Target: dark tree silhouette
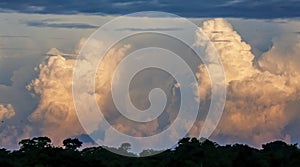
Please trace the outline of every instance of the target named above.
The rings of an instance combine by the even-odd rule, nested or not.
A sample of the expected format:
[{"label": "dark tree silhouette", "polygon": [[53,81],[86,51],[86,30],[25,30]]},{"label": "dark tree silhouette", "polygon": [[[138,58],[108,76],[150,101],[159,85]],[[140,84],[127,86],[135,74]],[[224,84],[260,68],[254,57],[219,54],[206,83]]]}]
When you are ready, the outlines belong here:
[{"label": "dark tree silhouette", "polygon": [[[51,144],[51,140],[47,137],[37,137],[30,139],[25,139],[19,142],[20,146],[20,150],[11,151],[4,149],[0,149],[0,167],[71,167],[75,166],[96,167],[94,166],[108,167],[112,166],[119,167],[141,167],[166,167],[164,166],[181,167],[189,166],[196,167],[249,167],[300,167],[300,151],[296,144],[291,145],[280,141],[276,141],[262,145],[262,149],[252,148],[246,145],[238,144],[222,146],[212,141],[203,139],[199,140],[195,138],[184,138],[179,141],[175,148],[162,151],[158,154],[146,157],[139,157],[135,154],[130,152],[131,146],[127,143],[123,143],[119,148],[115,148],[104,146],[85,148],[82,150],[77,150],[83,143],[77,139],[66,139],[63,143],[65,148],[56,147]],[[139,155],[144,156],[151,155],[159,151],[150,149],[142,151]],[[121,155],[116,154],[112,152],[120,153]],[[107,151],[112,150],[113,152]]]},{"label": "dark tree silhouette", "polygon": [[63,142],[63,146],[64,144],[65,149],[75,150],[81,147],[83,143],[76,138],[73,139],[69,138],[67,140],[66,138]]},{"label": "dark tree silhouette", "polygon": [[32,139],[24,139],[19,142],[20,148],[20,150],[24,151],[40,149],[46,148],[50,148],[51,146],[51,139],[47,137],[35,137]]},{"label": "dark tree silhouette", "polygon": [[130,143],[122,143],[120,147],[119,148],[120,150],[128,152],[131,148],[131,147]]}]

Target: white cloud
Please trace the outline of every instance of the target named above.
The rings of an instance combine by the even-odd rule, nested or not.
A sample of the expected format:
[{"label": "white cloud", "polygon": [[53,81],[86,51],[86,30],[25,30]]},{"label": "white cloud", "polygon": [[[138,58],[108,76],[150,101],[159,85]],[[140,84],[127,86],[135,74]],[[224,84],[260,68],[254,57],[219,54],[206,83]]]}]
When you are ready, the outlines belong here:
[{"label": "white cloud", "polygon": [[[40,97],[39,105],[31,115],[30,114],[29,120],[39,124],[43,135],[46,135],[53,139],[54,144],[60,144],[62,140],[66,138],[66,137],[79,135],[85,133],[78,120],[73,101],[72,92],[72,85],[73,69],[76,61],[72,59],[66,59],[58,55],[59,56],[51,56],[46,59],[45,62],[39,65],[39,76],[30,83],[27,87],[27,89],[32,91],[36,95]],[[118,49],[113,49],[108,53],[108,57],[113,54],[115,59],[106,59],[104,63],[100,65],[99,69],[101,72],[97,77],[97,85],[95,90],[97,99],[99,103],[100,107],[108,107],[104,105],[108,94],[110,90],[110,81],[112,73],[117,61],[124,56],[124,52],[128,49],[128,45]],[[80,47],[84,44],[84,40],[80,42]],[[102,71],[102,67],[107,70]],[[95,43],[97,47],[99,43]],[[105,108],[102,112],[106,112]]]},{"label": "white cloud", "polygon": [[73,68],[75,61],[73,60],[67,60],[60,56],[52,56],[47,59],[45,63],[39,65],[39,77],[35,79],[26,87],[40,97],[40,101],[38,106],[28,119],[33,122],[38,122],[41,129],[43,135],[47,135],[53,139],[56,144],[60,143],[63,137],[77,135],[83,132],[78,121],[74,108],[72,97],[72,76]]},{"label": "white cloud", "polygon": [[[290,134],[284,134],[283,129],[294,117],[298,113],[286,109],[291,101],[295,101],[300,99],[299,90],[300,86],[299,79],[299,54],[299,43],[288,41],[293,46],[288,46],[276,42],[271,50],[263,54],[257,62],[254,62],[254,55],[250,52],[251,47],[243,41],[239,35],[225,19],[214,19],[204,23],[202,29],[204,32],[214,44],[220,56],[221,62],[223,63],[226,77],[227,89],[227,98],[224,112],[220,123],[215,132],[215,137],[220,136],[226,136],[227,142],[244,141],[256,145],[272,140],[279,139],[289,139]],[[198,75],[199,81],[199,89],[202,97],[207,97],[210,82],[203,66],[200,66],[200,71]],[[259,68],[253,66],[257,63]]]}]

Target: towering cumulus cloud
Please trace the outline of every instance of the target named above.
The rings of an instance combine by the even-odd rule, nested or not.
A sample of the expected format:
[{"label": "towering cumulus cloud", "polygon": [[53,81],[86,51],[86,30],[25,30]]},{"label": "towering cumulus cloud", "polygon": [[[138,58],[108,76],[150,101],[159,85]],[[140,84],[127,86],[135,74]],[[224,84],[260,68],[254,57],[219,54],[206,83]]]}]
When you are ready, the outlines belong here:
[{"label": "towering cumulus cloud", "polygon": [[[45,62],[39,65],[39,76],[30,83],[26,88],[31,91],[41,99],[37,108],[28,119],[33,123],[37,123],[40,128],[41,133],[52,138],[55,144],[60,144],[62,140],[66,138],[66,137],[75,136],[85,133],[78,120],[73,102],[72,91],[72,83],[73,69],[75,65],[75,60],[66,58],[61,55],[50,55],[45,61]],[[100,65],[99,69],[102,73],[98,73],[102,80],[97,83],[95,93],[101,107],[106,100],[106,96],[110,89],[110,79],[113,71],[110,69],[116,67],[116,61],[120,60],[129,46],[124,46],[123,48],[117,49],[113,49],[107,54],[112,55],[117,59],[113,59],[106,60],[106,63]],[[101,42],[94,41],[95,46],[101,46]],[[84,44],[84,40],[81,40],[79,48]],[[101,70],[105,66],[105,71]]]},{"label": "towering cumulus cloud", "polygon": [[[244,142],[257,146],[270,140],[281,139],[289,141],[292,136],[286,131],[286,127],[296,118],[299,106],[300,97],[299,90],[300,90],[299,57],[300,44],[299,39],[287,46],[285,41],[290,39],[281,38],[274,40],[274,46],[267,52],[257,58],[252,54],[250,45],[244,42],[241,37],[225,19],[213,19],[203,23],[201,29],[213,43],[220,57],[221,62],[223,63],[226,77],[227,98],[223,115],[219,124],[213,135],[214,138],[226,142]],[[30,90],[40,99],[38,106],[29,118],[32,123],[36,123],[43,135],[47,135],[53,139],[55,144],[60,143],[66,137],[79,135],[85,133],[78,120],[73,103],[72,92],[72,76],[75,60],[66,58],[61,55],[52,55],[45,60],[39,67],[39,76],[26,87]],[[111,84],[110,83],[112,75],[119,61],[124,57],[131,46],[127,45],[123,45],[110,50],[99,66],[96,81],[95,94],[99,105],[106,117],[117,129],[128,134],[136,136],[143,136],[143,132],[148,135],[154,134],[160,131],[160,126],[161,122],[154,121],[139,127],[135,124],[126,120],[118,114],[111,98],[108,94],[110,93]],[[210,81],[205,69],[205,65],[200,65],[198,74],[201,103],[206,105],[205,101],[209,101],[210,95]],[[203,124],[203,120],[199,120],[190,133],[198,132]],[[140,97],[139,91],[144,91],[145,87],[140,86],[133,89],[131,93],[135,94]],[[10,114],[1,114],[6,112],[0,111],[0,118],[5,117],[9,117]],[[207,58],[209,61],[211,48],[207,48]],[[101,42],[95,41],[95,47],[101,47]],[[201,41],[197,39],[196,44],[200,45]],[[167,110],[172,110],[172,105],[170,105]],[[202,110],[208,107],[201,107]],[[91,94],[86,94],[86,96],[91,96]]]},{"label": "towering cumulus cloud", "polygon": [[[294,44],[289,49],[285,48],[281,50],[277,49],[276,42],[272,49],[264,54],[256,62],[252,53],[249,45],[242,41],[241,37],[235,32],[230,24],[225,19],[215,19],[205,22],[203,25],[202,30],[214,44],[217,51],[224,66],[227,86],[227,98],[224,113],[220,123],[214,135],[230,142],[244,141],[250,144],[257,145],[271,140],[282,139],[289,142],[290,138],[290,134],[285,134],[283,130],[288,124],[297,114],[297,110],[288,110],[289,106],[291,102],[300,100],[299,90],[300,86],[299,79],[299,69],[297,65],[299,58],[299,43]],[[198,75],[199,79],[199,88],[200,92],[208,83],[203,66],[200,66],[200,71]],[[205,90],[199,93],[207,93]]]},{"label": "towering cumulus cloud", "polygon": [[67,60],[60,55],[55,56],[51,56],[47,59],[45,63],[40,64],[39,68],[40,72],[39,76],[29,85],[26,87],[30,90],[33,90],[35,94],[40,95],[40,102],[37,108],[31,115],[29,119],[33,122],[38,122],[40,127],[43,134],[48,136],[54,139],[54,143],[55,142],[59,143],[63,136],[74,135],[83,132],[78,122],[74,108],[71,91],[72,91],[72,74],[75,61],[73,60]]}]

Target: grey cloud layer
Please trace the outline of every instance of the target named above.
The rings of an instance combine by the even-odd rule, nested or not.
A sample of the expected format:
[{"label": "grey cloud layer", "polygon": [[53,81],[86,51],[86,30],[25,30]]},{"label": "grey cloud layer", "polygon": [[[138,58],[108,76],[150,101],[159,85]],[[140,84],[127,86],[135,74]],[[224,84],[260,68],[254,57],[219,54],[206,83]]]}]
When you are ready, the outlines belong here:
[{"label": "grey cloud layer", "polygon": [[286,0],[288,1],[272,0],[261,1],[255,0],[234,0],[228,1],[218,0],[214,1],[198,0],[188,1],[188,2],[181,0],[170,1],[162,0],[153,0],[149,1],[142,0],[138,1],[118,0],[111,1],[101,0],[90,0],[86,1],[74,0],[57,1],[59,0],[48,1],[44,0],[40,1],[26,1],[14,0],[8,1],[9,0],[0,2],[0,9],[5,12],[11,11],[15,11],[23,13],[33,13],[56,14],[74,14],[78,13],[99,14],[111,14],[118,15],[141,11],[150,11],[148,10],[170,12],[185,17],[227,17],[260,18],[276,18],[299,17],[300,15],[299,9],[300,5],[300,1],[296,0]]},{"label": "grey cloud layer", "polygon": [[59,28],[70,28],[85,29],[98,28],[99,26],[87,24],[81,23],[62,23],[48,22],[47,20],[43,20],[41,21],[30,21],[26,22],[27,27],[28,26],[37,27],[42,27]]}]

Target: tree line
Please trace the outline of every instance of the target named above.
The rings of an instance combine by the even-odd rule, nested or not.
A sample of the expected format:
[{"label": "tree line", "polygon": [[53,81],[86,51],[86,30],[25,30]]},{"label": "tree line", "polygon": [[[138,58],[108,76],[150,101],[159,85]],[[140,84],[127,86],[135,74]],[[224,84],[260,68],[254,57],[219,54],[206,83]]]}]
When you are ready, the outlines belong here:
[{"label": "tree line", "polygon": [[300,167],[300,151],[296,144],[287,144],[282,141],[276,141],[261,145],[262,149],[253,148],[243,144],[238,144],[221,146],[215,142],[208,140],[202,140],[188,137],[180,140],[175,148],[165,150],[158,154],[151,156],[146,156],[158,152],[155,150],[145,150],[138,155],[130,152],[130,143],[124,143],[118,148],[108,148],[125,155],[129,155],[129,157],[113,153],[107,150],[106,146],[90,147],[79,150],[83,143],[76,138],[68,138],[63,141],[63,147],[56,147],[52,145],[50,137],[36,137],[22,140],[19,143],[20,147],[19,150],[10,151],[4,148],[0,149],[0,167],[69,167],[73,166],[96,167],[129,167],[133,166],[158,167],[163,167],[167,166],[174,167],[258,167]]}]

